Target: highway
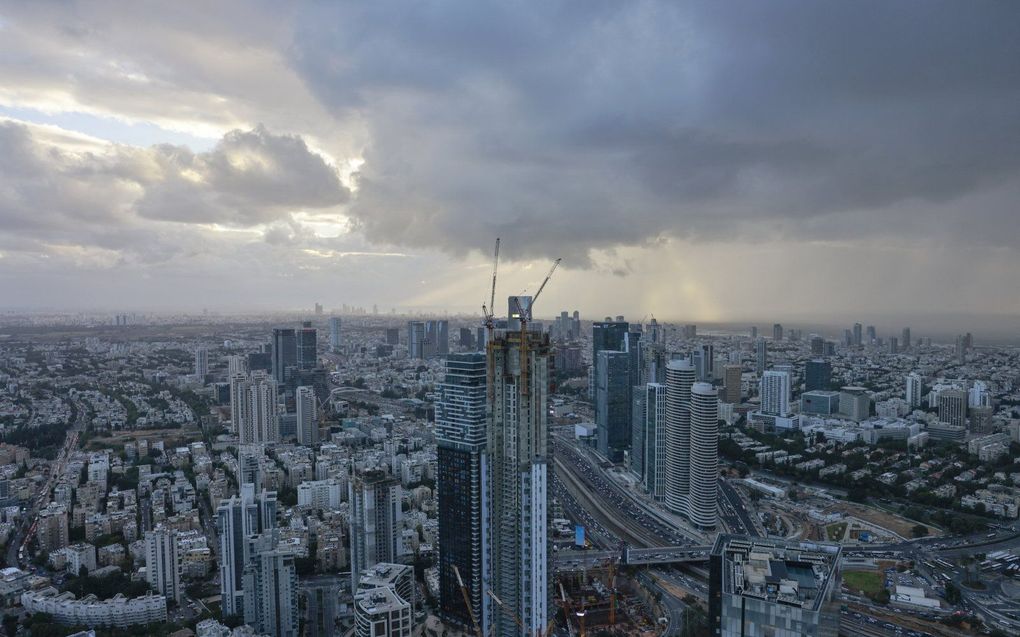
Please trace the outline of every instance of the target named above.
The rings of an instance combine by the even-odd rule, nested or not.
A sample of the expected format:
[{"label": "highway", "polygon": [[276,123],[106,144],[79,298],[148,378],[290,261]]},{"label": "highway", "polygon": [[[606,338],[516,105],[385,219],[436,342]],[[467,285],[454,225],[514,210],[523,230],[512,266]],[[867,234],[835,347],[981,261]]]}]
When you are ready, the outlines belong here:
[{"label": "highway", "polygon": [[622,488],[606,476],[603,471],[569,445],[562,443],[557,436],[555,440],[555,471],[562,484],[580,506],[586,510],[598,521],[599,525],[617,538],[639,547],[649,547],[686,544],[690,541],[676,529],[668,526]]},{"label": "highway", "polygon": [[722,504],[724,520],[731,533],[744,534],[758,537],[762,535],[755,520],[750,515],[744,502],[733,486],[728,481],[720,479],[719,483],[722,496]]}]

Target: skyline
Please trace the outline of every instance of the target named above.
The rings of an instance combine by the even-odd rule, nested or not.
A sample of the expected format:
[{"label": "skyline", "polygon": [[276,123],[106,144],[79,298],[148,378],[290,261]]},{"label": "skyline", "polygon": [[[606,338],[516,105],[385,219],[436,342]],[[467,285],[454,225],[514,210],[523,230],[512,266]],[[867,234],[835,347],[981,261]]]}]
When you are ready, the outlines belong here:
[{"label": "skyline", "polygon": [[125,297],[144,308],[278,308],[305,305],[328,290],[354,304],[471,310],[479,298],[494,236],[504,237],[503,290],[533,289],[553,257],[565,259],[545,303],[599,314],[607,303],[700,322],[798,316],[897,313],[1020,316],[1013,273],[1019,267],[1014,205],[1020,181],[1015,104],[1020,90],[1014,5],[986,5],[979,12],[955,3],[831,6],[786,2],[760,7],[708,3],[560,4],[528,8],[482,3],[415,6],[397,14],[394,4],[269,7],[134,7],[98,2],[56,6],[6,4],[0,16],[0,293],[25,308],[114,306]]}]

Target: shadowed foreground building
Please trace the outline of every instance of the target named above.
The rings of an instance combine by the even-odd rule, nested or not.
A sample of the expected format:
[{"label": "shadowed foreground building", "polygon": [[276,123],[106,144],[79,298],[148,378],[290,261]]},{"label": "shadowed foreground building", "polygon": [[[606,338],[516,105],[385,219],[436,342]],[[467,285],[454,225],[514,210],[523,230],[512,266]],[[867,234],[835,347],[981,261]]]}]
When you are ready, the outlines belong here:
[{"label": "shadowed foreground building", "polygon": [[[521,332],[511,331],[496,337],[488,345],[492,384],[488,441],[490,576],[491,588],[508,610],[500,613],[493,605],[491,616],[495,634],[501,637],[514,637],[544,633],[549,617],[549,574],[547,520],[547,481],[550,443],[547,422],[549,375],[549,342],[547,334],[527,332],[523,341]],[[523,631],[511,618],[516,614],[527,629]]]},{"label": "shadowed foreground building", "polygon": [[709,599],[710,634],[714,637],[838,637],[840,614],[839,600],[841,547],[836,545],[720,534],[716,539],[710,556]]},{"label": "shadowed foreground building", "polygon": [[471,626],[471,617],[460,590],[454,566],[458,571],[468,590],[474,615],[482,625],[483,633],[489,629],[483,620],[488,599],[482,583],[487,576],[486,539],[483,476],[486,469],[484,452],[486,441],[486,355],[479,352],[450,355],[446,362],[446,376],[440,387],[441,397],[436,406],[437,465],[438,476],[440,603],[443,615],[467,627]]}]

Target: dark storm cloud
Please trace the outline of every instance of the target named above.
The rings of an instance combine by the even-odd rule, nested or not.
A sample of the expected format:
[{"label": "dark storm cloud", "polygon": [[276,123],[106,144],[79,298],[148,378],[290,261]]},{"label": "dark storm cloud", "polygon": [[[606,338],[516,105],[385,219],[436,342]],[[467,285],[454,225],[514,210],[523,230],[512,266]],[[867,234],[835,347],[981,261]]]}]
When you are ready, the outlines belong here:
[{"label": "dark storm cloud", "polygon": [[294,64],[318,96],[338,114],[361,113],[372,132],[352,213],[371,240],[441,248],[456,253],[488,245],[496,233],[508,238],[507,249],[520,256],[563,254],[574,264],[587,262],[590,249],[650,242],[663,235],[725,240],[776,226],[792,238],[850,231],[843,239],[857,240],[900,227],[929,236],[958,227],[964,219],[985,229],[969,239],[1013,246],[1017,237],[1013,206],[970,207],[965,199],[1016,186],[1020,169],[1020,30],[1020,5],[1009,3],[907,2],[504,3],[380,3],[323,6],[301,18],[292,49]]}]

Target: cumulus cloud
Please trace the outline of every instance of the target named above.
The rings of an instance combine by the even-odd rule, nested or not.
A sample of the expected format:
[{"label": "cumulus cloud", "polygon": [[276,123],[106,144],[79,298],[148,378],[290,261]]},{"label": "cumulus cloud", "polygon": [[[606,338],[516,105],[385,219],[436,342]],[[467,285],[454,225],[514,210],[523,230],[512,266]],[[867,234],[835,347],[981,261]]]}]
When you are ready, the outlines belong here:
[{"label": "cumulus cloud", "polygon": [[336,170],[298,137],[275,135],[260,126],[251,131],[232,131],[208,153],[195,153],[186,148],[165,145],[144,149],[113,145],[78,152],[37,140],[29,126],[9,121],[0,123],[0,243],[8,249],[41,250],[60,244],[130,251],[145,260],[162,260],[186,250],[191,241],[174,246],[174,240],[190,232],[175,226],[220,224],[242,228],[289,220],[292,212],[300,210],[329,210],[348,201],[349,191],[339,180]]}]

